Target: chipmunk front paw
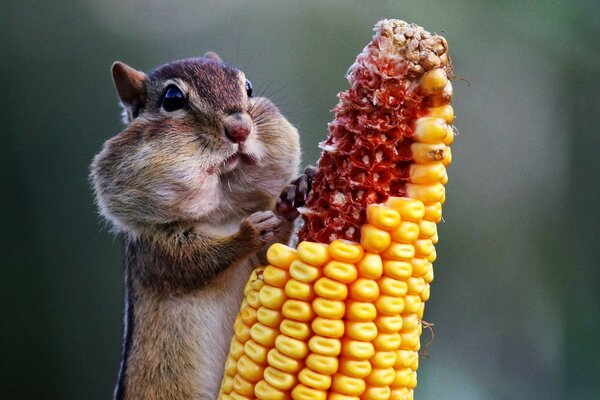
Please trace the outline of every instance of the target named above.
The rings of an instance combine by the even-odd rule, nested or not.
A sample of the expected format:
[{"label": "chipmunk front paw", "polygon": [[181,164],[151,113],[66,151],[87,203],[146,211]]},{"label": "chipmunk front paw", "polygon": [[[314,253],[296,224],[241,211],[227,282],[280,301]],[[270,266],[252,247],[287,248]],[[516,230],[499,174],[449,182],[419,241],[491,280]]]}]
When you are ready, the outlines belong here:
[{"label": "chipmunk front paw", "polygon": [[255,248],[259,249],[274,242],[283,222],[281,218],[272,211],[260,211],[252,214],[241,222],[240,231],[242,235],[242,239],[247,240],[250,244],[254,244]]},{"label": "chipmunk front paw", "polygon": [[276,212],[281,216],[289,221],[292,221],[299,216],[298,207],[302,207],[305,203],[312,186],[312,181],[316,173],[316,167],[312,166],[308,166],[304,171],[305,172],[289,184],[281,193],[276,205]]}]

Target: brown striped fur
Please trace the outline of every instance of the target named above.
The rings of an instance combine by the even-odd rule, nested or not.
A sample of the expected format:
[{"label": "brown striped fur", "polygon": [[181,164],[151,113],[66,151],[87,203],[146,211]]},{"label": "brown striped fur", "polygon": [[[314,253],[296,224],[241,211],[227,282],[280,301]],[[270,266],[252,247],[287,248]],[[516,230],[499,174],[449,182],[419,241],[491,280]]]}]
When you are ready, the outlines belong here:
[{"label": "brown striped fur", "polygon": [[[216,399],[235,316],[238,311],[244,285],[252,269],[264,260],[265,247],[274,241],[288,242],[293,225],[272,212],[279,194],[297,173],[300,153],[298,133],[267,98],[247,98],[243,72],[223,63],[212,52],[205,57],[174,62],[158,68],[147,75],[121,63],[113,65],[113,75],[128,123],[124,131],[107,141],[92,163],[91,175],[100,212],[125,240],[127,293],[125,345],[121,376],[115,394],[116,399]],[[168,112],[161,108],[161,97],[169,84],[177,84],[189,102],[184,109]],[[252,131],[243,143],[234,143],[223,133],[234,117],[252,120]]]}]

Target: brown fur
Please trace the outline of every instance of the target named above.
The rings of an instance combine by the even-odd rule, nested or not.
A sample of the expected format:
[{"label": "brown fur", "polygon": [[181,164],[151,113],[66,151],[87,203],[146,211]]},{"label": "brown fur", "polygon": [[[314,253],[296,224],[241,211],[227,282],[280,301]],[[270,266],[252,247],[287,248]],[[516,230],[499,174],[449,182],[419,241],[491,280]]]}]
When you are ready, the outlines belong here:
[{"label": "brown fur", "polygon": [[[123,132],[107,141],[92,163],[91,173],[100,212],[126,240],[127,321],[122,376],[114,397],[126,399],[216,399],[234,318],[238,311],[244,285],[253,267],[263,262],[266,245],[275,241],[288,242],[293,224],[270,213],[280,192],[297,173],[300,152],[297,132],[267,98],[247,98],[244,75],[234,67],[226,65],[213,53],[204,58],[177,61],[158,68],[147,75],[121,63],[113,65],[113,75],[129,124]],[[161,97],[170,83],[181,89],[188,101],[184,109],[168,112],[161,108]],[[241,120],[251,121],[252,129],[246,140],[240,144],[231,142],[225,134],[227,127]]]}]

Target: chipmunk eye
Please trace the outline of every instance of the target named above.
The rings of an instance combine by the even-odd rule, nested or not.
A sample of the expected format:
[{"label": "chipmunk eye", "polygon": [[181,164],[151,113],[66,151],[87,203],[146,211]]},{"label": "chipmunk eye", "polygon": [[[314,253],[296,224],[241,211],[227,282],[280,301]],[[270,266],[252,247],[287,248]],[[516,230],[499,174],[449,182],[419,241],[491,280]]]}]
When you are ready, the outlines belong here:
[{"label": "chipmunk eye", "polygon": [[162,101],[162,106],[165,111],[170,112],[178,110],[182,108],[186,105],[187,101],[185,97],[181,91],[177,86],[173,85],[169,85],[166,90],[163,96]]},{"label": "chipmunk eye", "polygon": [[252,97],[253,87],[252,88],[252,83],[248,80],[246,80],[245,86],[248,97]]}]

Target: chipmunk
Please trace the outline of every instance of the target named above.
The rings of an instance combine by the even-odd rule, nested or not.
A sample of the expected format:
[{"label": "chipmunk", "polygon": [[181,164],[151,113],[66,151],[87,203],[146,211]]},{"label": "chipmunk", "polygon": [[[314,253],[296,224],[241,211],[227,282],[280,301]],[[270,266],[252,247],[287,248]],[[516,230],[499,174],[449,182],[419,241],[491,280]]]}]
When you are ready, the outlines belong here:
[{"label": "chipmunk", "polygon": [[300,160],[299,134],[268,98],[252,96],[252,86],[242,71],[224,62],[213,52],[202,57],[177,61],[163,65],[146,74],[120,62],[113,63],[112,74],[127,125],[122,132],[107,141],[91,165],[91,175],[100,212],[124,239],[126,296],[123,356],[117,385],[114,394],[114,399],[217,399],[233,326],[243,295],[243,288],[253,268],[263,263],[267,246],[274,242],[288,243],[293,227],[293,220],[309,189],[311,170],[290,184],[298,172]]}]

